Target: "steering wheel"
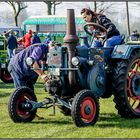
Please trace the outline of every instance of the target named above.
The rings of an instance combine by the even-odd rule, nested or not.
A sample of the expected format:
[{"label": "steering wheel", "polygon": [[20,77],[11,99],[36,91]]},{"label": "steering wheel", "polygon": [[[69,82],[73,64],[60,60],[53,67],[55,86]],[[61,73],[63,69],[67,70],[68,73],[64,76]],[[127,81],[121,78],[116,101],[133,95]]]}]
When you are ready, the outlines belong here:
[{"label": "steering wheel", "polygon": [[[90,22],[89,22],[85,24],[84,27],[85,32],[90,35],[98,38],[106,38],[107,36],[107,32],[106,28],[96,23]],[[98,33],[95,27],[95,31],[93,32],[94,31],[90,32],[87,27],[89,26],[93,27],[91,26],[96,27],[97,27],[97,28],[102,30],[103,32],[103,34],[101,35],[96,35],[96,33]]]}]

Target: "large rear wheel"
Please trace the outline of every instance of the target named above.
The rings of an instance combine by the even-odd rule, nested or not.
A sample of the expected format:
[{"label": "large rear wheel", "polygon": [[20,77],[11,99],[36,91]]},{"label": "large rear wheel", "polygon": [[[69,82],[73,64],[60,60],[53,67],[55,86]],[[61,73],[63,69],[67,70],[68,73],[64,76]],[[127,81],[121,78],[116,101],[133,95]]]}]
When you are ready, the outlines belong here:
[{"label": "large rear wheel", "polygon": [[72,103],[71,114],[72,112],[72,117],[76,125],[76,126],[81,127],[90,126],[88,125],[93,125],[97,122],[99,115],[99,103],[97,98],[92,91],[88,90],[83,90],[79,92],[78,92],[74,99]]},{"label": "large rear wheel", "polygon": [[28,103],[27,105],[27,100],[35,101],[35,102],[37,101],[36,97],[34,93],[30,88],[26,87],[20,87],[22,88],[17,88],[11,96],[8,103],[8,109],[9,115],[14,122],[29,122],[33,120],[36,114],[37,110],[35,110],[31,111],[32,105]]},{"label": "large rear wheel", "polygon": [[114,82],[115,91],[114,96],[114,101],[116,104],[116,106],[115,106],[118,111],[118,114],[125,118],[134,118],[140,117],[140,51],[136,51],[134,52],[133,52],[128,60],[125,60],[118,62],[115,69]]}]

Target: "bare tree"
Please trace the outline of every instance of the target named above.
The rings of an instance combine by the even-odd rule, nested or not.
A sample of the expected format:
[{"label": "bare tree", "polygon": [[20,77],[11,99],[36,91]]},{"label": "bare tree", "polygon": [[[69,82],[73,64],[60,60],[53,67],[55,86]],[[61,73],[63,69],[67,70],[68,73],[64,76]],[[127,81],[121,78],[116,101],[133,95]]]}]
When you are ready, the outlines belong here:
[{"label": "bare tree", "polygon": [[62,3],[63,2],[58,2],[54,1],[53,4],[53,15],[55,15],[56,10],[56,6]]},{"label": "bare tree", "polygon": [[[58,5],[62,3],[63,2],[50,1],[44,1],[44,2],[47,6],[47,15],[52,15],[52,10],[53,12],[53,15],[55,15],[55,13],[57,4]],[[53,7],[53,10],[52,9]]]},{"label": "bare tree", "polygon": [[108,11],[114,4],[115,3],[109,2],[99,2],[95,5],[97,5],[96,12],[98,10],[99,13],[103,13]]},{"label": "bare tree", "polygon": [[13,8],[14,14],[15,25],[18,26],[18,17],[20,13],[23,9],[27,8],[27,5],[23,2],[17,2],[19,1],[16,2],[10,1],[5,2],[7,3]]},{"label": "bare tree", "polygon": [[96,12],[97,8],[97,3],[98,2],[94,1],[94,12]]},{"label": "bare tree", "polygon": [[96,12],[103,13],[108,11],[114,4],[113,2],[97,2],[97,0],[94,0],[93,5],[93,11]]},{"label": "bare tree", "polygon": [[52,10],[52,2],[50,1],[44,1],[45,5],[46,3],[47,9],[47,15],[52,15],[51,8]]}]

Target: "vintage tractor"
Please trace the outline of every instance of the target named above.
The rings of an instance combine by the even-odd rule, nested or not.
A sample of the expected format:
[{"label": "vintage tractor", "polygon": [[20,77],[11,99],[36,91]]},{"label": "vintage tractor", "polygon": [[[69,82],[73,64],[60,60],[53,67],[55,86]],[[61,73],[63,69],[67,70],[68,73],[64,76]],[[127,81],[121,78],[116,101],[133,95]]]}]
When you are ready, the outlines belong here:
[{"label": "vintage tractor", "polygon": [[[100,97],[105,98],[109,98],[113,93],[114,97],[114,101],[119,114],[123,117],[127,118],[140,117],[140,103],[139,105],[140,97],[140,52],[139,45],[131,45],[123,44],[124,38],[122,38],[122,45],[118,45],[114,47],[101,48],[99,49],[88,47],[92,46],[93,40],[96,34],[96,30],[92,33],[87,30],[87,26],[96,26],[102,29],[105,33],[104,35],[97,36],[106,39],[106,29],[98,24],[92,23],[87,23],[84,27],[85,31],[92,36],[91,38],[91,42],[88,46],[86,37],[82,37],[84,41],[83,45],[78,45],[78,38],[76,35],[74,13],[74,9],[69,9],[67,12],[67,33],[64,39],[64,46],[56,46],[50,49],[48,55],[47,60],[47,67],[49,80],[45,83],[45,88],[49,95],[44,101],[38,102],[35,94],[32,90],[26,87],[23,87],[16,89],[9,99],[8,110],[9,108],[9,114],[11,118],[14,122],[29,122],[33,120],[37,111],[37,109],[42,107],[46,108],[58,106],[62,113],[66,115],[71,115],[75,123],[78,127],[81,127],[95,124],[98,118],[99,114],[99,102],[98,100]],[[28,59],[27,63],[31,65],[32,59]],[[110,53],[110,58],[106,58],[106,53]],[[42,67],[45,70],[44,64]]]},{"label": "vintage tractor", "polygon": [[0,35],[0,76],[1,80],[5,83],[12,83],[13,81],[11,76],[7,69],[8,65],[8,59],[6,45],[6,40],[4,36],[2,35]]}]

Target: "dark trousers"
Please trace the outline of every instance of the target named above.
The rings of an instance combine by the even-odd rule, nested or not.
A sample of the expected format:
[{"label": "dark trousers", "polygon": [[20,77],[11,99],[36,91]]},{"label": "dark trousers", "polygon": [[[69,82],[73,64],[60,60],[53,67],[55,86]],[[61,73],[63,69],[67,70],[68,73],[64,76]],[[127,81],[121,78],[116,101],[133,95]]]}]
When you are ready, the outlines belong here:
[{"label": "dark trousers", "polygon": [[36,82],[38,78],[38,76],[33,75],[35,76],[29,76],[23,75],[16,70],[14,68],[12,65],[9,65],[8,68],[8,70],[10,73],[14,82],[14,84],[15,88],[22,87],[22,86],[26,86],[32,89],[33,91],[34,89],[34,85]]}]

